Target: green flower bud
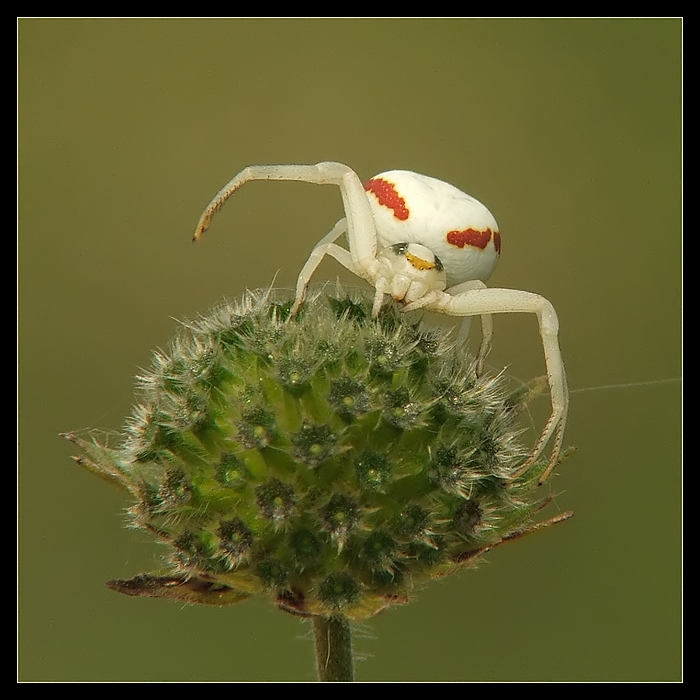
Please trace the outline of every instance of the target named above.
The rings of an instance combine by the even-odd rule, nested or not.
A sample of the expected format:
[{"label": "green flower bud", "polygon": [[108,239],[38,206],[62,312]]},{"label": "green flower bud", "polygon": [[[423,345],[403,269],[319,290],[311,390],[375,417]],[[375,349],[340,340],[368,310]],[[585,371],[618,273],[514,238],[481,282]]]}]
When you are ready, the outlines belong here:
[{"label": "green flower bud", "polygon": [[141,398],[115,448],[67,434],[84,452],[77,462],[129,493],[135,501],[129,511],[133,524],[150,532],[168,548],[162,571],[108,584],[122,593],[221,605],[270,592],[279,607],[296,615],[366,618],[391,605],[407,602],[417,586],[472,564],[490,548],[567,517],[568,513],[538,524],[535,515],[550,501],[537,486],[544,462],[520,473],[527,451],[518,440],[517,416],[523,393],[511,392],[505,377],[478,376],[462,348],[454,348],[449,332],[425,330],[414,318],[386,305],[376,320],[371,318],[372,300],[359,295],[340,299],[314,292],[296,317],[290,317],[291,300],[270,291],[249,293],[239,304],[224,303],[209,314],[185,325],[167,353],[156,353],[151,369],[139,379]]}]

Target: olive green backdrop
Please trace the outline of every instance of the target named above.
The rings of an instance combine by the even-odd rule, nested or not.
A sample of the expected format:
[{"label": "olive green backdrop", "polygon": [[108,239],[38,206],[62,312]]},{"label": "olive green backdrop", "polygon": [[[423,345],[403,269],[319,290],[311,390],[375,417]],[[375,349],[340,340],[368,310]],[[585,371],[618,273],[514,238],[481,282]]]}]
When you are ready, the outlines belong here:
[{"label": "olive green backdrop", "polygon": [[[189,241],[201,210],[218,188],[247,164],[342,161],[365,177],[393,167],[410,169],[452,182],[488,204],[501,226],[504,255],[490,284],[540,292],[555,304],[561,319],[561,341],[572,390],[680,377],[681,20],[19,20],[19,507],[19,677],[23,680],[313,680],[314,674],[308,625],[260,600],[225,608],[186,607],[173,602],[123,597],[106,589],[104,581],[150,570],[160,552],[146,534],[123,529],[125,498],[70,461],[71,447],[56,436],[61,430],[119,429],[133,399],[133,377],[156,347],[167,345],[179,319],[204,311],[225,295],[268,284],[291,285],[313,245],[343,213],[337,189],[296,183],[252,183],[227,204],[200,246]],[[551,484],[558,495],[550,513],[574,509],[575,519],[492,553],[481,567],[427,587],[410,606],[390,610],[366,625],[357,642],[361,680],[676,680],[680,678],[680,382],[573,393],[566,442],[579,448]],[[498,316],[491,366],[525,380],[545,371],[534,317]],[[318,279],[353,280],[332,259],[319,269]],[[546,398],[537,404],[532,420],[539,427],[548,408]]]}]

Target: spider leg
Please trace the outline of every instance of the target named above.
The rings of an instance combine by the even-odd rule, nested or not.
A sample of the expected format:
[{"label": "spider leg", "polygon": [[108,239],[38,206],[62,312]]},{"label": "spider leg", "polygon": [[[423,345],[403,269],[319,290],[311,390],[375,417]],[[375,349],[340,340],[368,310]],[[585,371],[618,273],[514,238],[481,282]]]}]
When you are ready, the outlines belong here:
[{"label": "spider leg", "polygon": [[334,243],[339,237],[347,231],[347,222],[345,217],[336,223],[331,231],[315,246],[300,273],[297,281],[295,302],[292,311],[292,315],[296,314],[306,295],[307,288],[311,278],[323,258],[328,254],[333,257],[351,272],[357,274],[350,252]]},{"label": "spider leg", "polygon": [[370,205],[363,186],[356,173],[346,165],[333,162],[322,162],[315,165],[256,165],[245,168],[219,191],[202,213],[194,234],[194,240],[198,240],[209,227],[213,217],[231,195],[246,183],[253,180],[282,180],[337,185],[341,192],[347,224],[349,250],[354,266],[354,272],[367,279],[374,279],[379,265],[376,259],[377,245],[374,220]]},{"label": "spider leg", "polygon": [[[493,333],[493,319],[491,314],[484,314],[480,316],[481,321],[482,339],[476,356],[475,365],[477,376],[482,376],[484,369],[485,360],[491,349]],[[485,283],[479,280],[470,280],[447,289],[445,293],[454,296],[461,293],[475,289],[487,289]],[[462,344],[466,344],[471,326],[471,317],[467,317],[463,320],[458,337],[458,341]]]},{"label": "spider leg", "polygon": [[553,441],[548,466],[539,478],[540,483],[544,483],[558,463],[561,450],[569,403],[568,388],[563,361],[558,341],[558,319],[552,304],[540,295],[518,290],[479,288],[454,295],[443,293],[437,301],[425,308],[456,316],[481,316],[499,313],[533,313],[537,316],[544,352],[552,405],[552,412],[530,455],[520,468],[519,474],[525,473],[538,459],[549,442]]},{"label": "spider leg", "polygon": [[[445,292],[433,291],[421,299],[404,307],[404,311],[411,311],[420,308],[429,308],[445,294],[455,296],[473,290],[487,289],[486,285],[480,280],[470,280],[448,288]],[[481,314],[482,338],[475,362],[475,368],[478,376],[483,374],[485,359],[491,349],[493,332],[493,322],[491,314]],[[462,322],[457,341],[463,346],[467,342],[471,325],[471,316],[466,316]]]}]

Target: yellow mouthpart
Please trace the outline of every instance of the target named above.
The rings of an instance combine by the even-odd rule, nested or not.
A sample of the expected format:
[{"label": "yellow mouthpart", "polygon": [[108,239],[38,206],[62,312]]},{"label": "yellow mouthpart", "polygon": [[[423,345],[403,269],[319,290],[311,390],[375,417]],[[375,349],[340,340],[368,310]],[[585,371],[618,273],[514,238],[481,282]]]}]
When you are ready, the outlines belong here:
[{"label": "yellow mouthpart", "polygon": [[421,271],[426,270],[435,269],[437,265],[433,262],[429,262],[410,253],[406,252],[405,256],[408,261],[417,269]]}]

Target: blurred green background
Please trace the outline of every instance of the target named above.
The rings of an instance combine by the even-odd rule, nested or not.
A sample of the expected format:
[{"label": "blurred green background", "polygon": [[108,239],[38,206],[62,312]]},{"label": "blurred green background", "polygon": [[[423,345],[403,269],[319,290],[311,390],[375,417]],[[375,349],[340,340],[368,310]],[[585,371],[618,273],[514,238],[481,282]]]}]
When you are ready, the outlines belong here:
[{"label": "blurred green background", "polygon": [[[566,443],[579,448],[552,483],[558,496],[551,511],[575,509],[574,520],[490,554],[486,564],[420,591],[413,605],[388,611],[365,626],[357,641],[360,680],[676,680],[680,678],[680,382],[576,392],[591,387],[680,377],[681,20],[73,20],[25,19],[19,21],[20,598],[19,677],[23,680],[314,680],[309,626],[260,600],[218,610],[117,595],[104,582],[152,569],[160,551],[145,534],[123,529],[125,498],[68,460],[72,448],[56,434],[91,427],[118,430],[133,401],[133,376],[175,332],[175,321],[206,310],[220,298],[269,284],[292,285],[311,248],[342,213],[338,189],[293,183],[253,183],[227,204],[200,245],[189,243],[201,209],[225,182],[247,164],[342,161],[366,178],[385,169],[406,168],[447,180],[485,202],[500,223],[504,254],[490,285],[530,290],[547,296],[558,310],[572,400]],[[491,366],[525,380],[544,373],[541,346],[533,317],[498,316]],[[319,269],[318,278],[352,280],[332,259]],[[547,410],[546,398],[538,403],[532,422],[540,426]]]}]

